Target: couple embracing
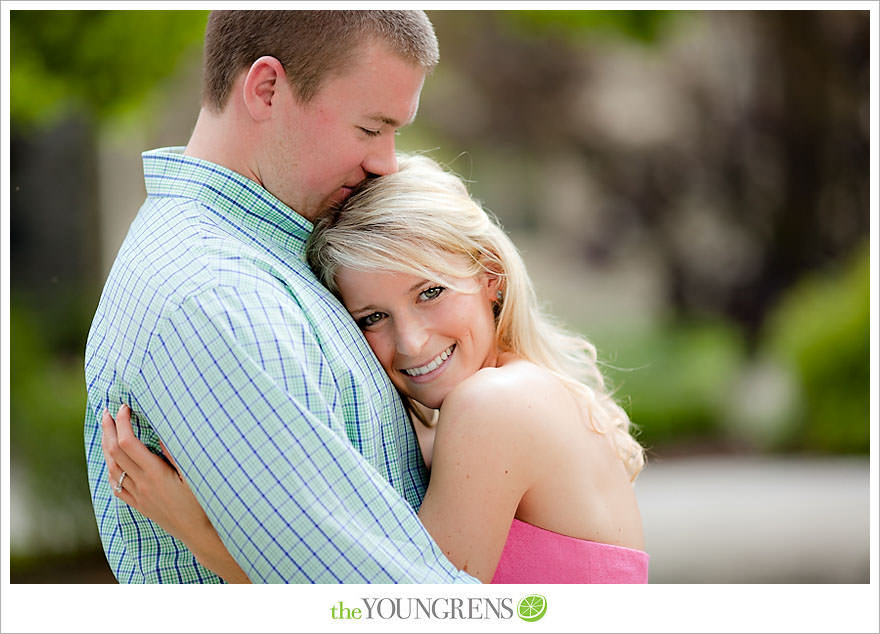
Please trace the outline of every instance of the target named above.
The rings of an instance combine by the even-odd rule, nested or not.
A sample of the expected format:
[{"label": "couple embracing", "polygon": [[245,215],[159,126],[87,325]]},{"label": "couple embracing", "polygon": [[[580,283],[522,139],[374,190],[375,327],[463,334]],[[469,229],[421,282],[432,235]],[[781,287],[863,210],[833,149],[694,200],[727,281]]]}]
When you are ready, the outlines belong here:
[{"label": "couple embracing", "polygon": [[606,390],[591,343],[561,329],[541,313],[521,258],[505,233],[469,194],[460,179],[427,157],[397,155],[394,135],[415,118],[423,82],[439,59],[433,26],[422,11],[223,11],[210,14],[205,36],[202,108],[188,145],[143,154],[147,195],[109,274],[87,341],[85,439],[91,494],[104,550],[120,583],[310,582],[317,583],[646,583],[648,562],[632,483],[645,462],[626,414]]}]

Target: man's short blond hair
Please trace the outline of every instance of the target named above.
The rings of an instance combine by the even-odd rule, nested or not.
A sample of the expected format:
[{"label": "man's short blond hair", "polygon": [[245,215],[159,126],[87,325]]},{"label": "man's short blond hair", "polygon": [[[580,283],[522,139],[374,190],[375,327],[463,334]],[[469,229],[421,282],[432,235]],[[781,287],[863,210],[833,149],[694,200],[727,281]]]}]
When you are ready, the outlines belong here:
[{"label": "man's short blond hair", "polygon": [[244,11],[214,11],[209,16],[205,35],[202,104],[217,112],[225,107],[237,76],[261,56],[272,56],[280,61],[295,92],[303,103],[307,102],[316,94],[325,78],[345,67],[362,49],[365,44],[375,41],[383,42],[392,52],[430,72],[439,60],[438,43],[431,23],[423,11],[374,10]]}]

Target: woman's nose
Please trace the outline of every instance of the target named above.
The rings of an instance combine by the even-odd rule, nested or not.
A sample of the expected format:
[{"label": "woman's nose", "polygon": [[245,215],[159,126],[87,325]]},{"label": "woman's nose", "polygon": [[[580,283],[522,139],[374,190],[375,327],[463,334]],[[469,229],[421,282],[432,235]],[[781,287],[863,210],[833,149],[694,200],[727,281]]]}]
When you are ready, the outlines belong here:
[{"label": "woman's nose", "polygon": [[399,354],[414,357],[421,353],[428,338],[428,332],[424,325],[418,318],[410,317],[402,321],[398,320],[396,324],[396,349]]}]

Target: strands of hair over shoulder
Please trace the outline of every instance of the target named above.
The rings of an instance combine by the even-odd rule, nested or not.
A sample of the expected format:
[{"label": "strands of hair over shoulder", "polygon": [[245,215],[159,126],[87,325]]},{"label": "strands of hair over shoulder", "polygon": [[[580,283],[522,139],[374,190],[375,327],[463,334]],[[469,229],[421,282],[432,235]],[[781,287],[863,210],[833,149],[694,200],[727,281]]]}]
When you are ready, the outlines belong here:
[{"label": "strands of hair over shoulder", "polygon": [[470,278],[484,271],[500,276],[501,299],[496,313],[496,343],[500,351],[509,351],[553,373],[583,403],[593,431],[609,435],[633,481],[645,465],[643,447],[632,437],[629,417],[611,396],[598,367],[596,349],[587,339],[565,330],[541,309],[520,254],[494,218],[470,196],[462,180],[423,155],[399,155],[399,172],[368,181],[340,208],[318,221],[307,247],[307,260],[321,281],[332,291],[338,293],[334,278],[339,266],[364,271],[390,270],[435,280],[455,289],[455,279]]}]

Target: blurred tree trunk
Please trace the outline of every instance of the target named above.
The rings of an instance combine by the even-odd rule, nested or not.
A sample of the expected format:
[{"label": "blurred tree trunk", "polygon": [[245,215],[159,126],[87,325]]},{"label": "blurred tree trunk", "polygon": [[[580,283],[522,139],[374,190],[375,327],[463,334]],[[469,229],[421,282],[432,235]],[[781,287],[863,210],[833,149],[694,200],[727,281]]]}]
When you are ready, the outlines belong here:
[{"label": "blurred tree trunk", "polygon": [[11,129],[10,157],[10,239],[11,293],[42,311],[57,313],[49,319],[56,324],[70,318],[68,303],[85,292],[94,290],[95,280],[99,279],[100,262],[97,184],[96,126],[88,116],[76,115],[58,121],[49,127],[22,130],[13,122]]},{"label": "blurred tree trunk", "polygon": [[756,124],[768,134],[778,135],[781,196],[776,207],[758,210],[772,220],[756,277],[741,286],[730,298],[729,312],[754,333],[761,324],[767,309],[804,273],[821,268],[857,247],[868,235],[869,146],[867,132],[867,108],[869,63],[868,12],[773,11],[759,14],[755,22],[764,44],[761,63],[766,72],[761,73],[755,108]]}]

